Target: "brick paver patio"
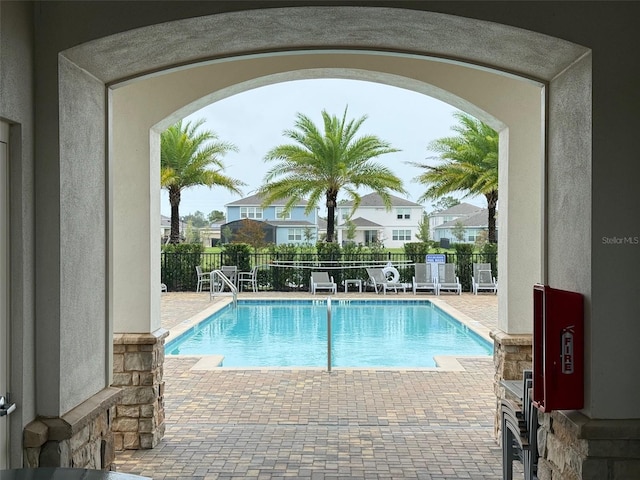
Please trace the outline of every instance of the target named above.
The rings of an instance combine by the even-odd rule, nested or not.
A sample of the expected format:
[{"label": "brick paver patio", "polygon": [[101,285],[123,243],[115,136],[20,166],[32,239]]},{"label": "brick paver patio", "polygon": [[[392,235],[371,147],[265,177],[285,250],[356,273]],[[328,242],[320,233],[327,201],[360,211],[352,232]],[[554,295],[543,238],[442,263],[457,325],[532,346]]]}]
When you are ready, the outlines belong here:
[{"label": "brick paver patio", "polygon": [[[318,369],[228,369],[192,370],[197,358],[166,358],[165,379],[166,436],[155,449],[119,453],[116,464],[119,471],[138,474],[158,479],[268,479],[291,478],[329,479],[334,478],[371,479],[501,479],[501,453],[493,435],[495,400],[493,393],[493,360],[489,358],[460,359],[465,371],[334,369],[331,373]],[[208,293],[171,293],[163,295],[163,327],[172,329],[212,305]],[[488,328],[496,327],[497,296],[464,294],[460,296],[442,294],[438,299]],[[307,295],[286,293],[286,297]],[[369,294],[356,294],[359,299]]]}]

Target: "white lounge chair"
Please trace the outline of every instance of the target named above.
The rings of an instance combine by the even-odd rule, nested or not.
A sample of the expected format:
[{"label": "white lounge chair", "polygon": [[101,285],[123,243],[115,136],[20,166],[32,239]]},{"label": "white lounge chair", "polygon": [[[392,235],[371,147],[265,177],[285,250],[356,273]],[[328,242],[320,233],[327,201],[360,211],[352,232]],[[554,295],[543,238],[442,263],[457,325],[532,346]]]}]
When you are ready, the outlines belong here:
[{"label": "white lounge chair", "polygon": [[461,296],[461,291],[462,287],[458,277],[455,274],[455,264],[450,264],[442,263],[438,265],[437,294],[438,296],[443,291],[452,291]]},{"label": "white lounge chair", "polygon": [[328,272],[311,272],[311,293],[315,295],[318,290],[328,290],[336,295],[337,291],[337,284],[334,282],[333,277],[329,277]]},{"label": "white lounge chair", "polygon": [[488,291],[497,294],[497,283],[495,277],[493,277],[490,263],[473,263],[472,290],[475,295],[477,295],[479,291]]},{"label": "white lounge chair", "polygon": [[377,294],[381,291],[386,295],[387,290],[392,290],[398,293],[398,289],[402,289],[403,292],[406,292],[406,285],[403,283],[395,282],[388,280],[385,274],[384,269],[380,268],[366,268],[370,280]]},{"label": "white lounge chair", "polygon": [[434,281],[431,269],[431,263],[415,263],[415,274],[413,277],[413,290],[414,296],[418,290],[431,291],[435,294],[437,290],[436,282]]}]

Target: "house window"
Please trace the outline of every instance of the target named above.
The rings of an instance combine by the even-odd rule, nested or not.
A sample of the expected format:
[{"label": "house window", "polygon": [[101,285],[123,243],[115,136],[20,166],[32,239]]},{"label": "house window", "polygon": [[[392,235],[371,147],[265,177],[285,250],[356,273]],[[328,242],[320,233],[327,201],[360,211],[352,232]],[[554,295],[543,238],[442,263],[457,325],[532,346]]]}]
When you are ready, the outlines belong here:
[{"label": "house window", "polygon": [[301,229],[289,229],[288,232],[288,240],[291,241],[302,241],[303,237],[303,230]]},{"label": "house window", "polygon": [[263,219],[263,211],[261,207],[240,207],[240,218],[259,219]]},{"label": "house window", "polygon": [[276,215],[276,218],[279,219],[286,220],[291,219],[291,213],[289,212],[284,213],[284,207],[276,207],[275,211]]},{"label": "house window", "polygon": [[392,233],[392,239],[395,241],[410,241],[411,239],[411,230],[393,230]]},{"label": "house window", "polygon": [[395,211],[397,212],[397,219],[410,219],[411,217],[411,210],[407,208],[399,208]]},{"label": "house window", "polygon": [[471,242],[475,242],[476,238],[477,237],[473,235],[469,235],[468,237],[468,241]]},{"label": "house window", "polygon": [[340,215],[342,220],[347,220],[349,217],[349,209],[341,209],[340,211]]}]

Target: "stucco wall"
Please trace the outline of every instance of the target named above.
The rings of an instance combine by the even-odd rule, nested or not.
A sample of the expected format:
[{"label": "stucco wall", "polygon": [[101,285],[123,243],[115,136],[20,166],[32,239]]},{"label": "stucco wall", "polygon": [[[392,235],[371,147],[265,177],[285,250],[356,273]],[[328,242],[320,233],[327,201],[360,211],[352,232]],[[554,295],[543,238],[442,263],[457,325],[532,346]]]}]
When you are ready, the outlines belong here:
[{"label": "stucco wall", "polygon": [[[35,303],[34,256],[25,252],[33,252],[35,248],[34,191],[34,114],[33,91],[34,87],[32,5],[26,2],[1,2],[0,7],[0,117],[11,123],[9,160],[10,190],[10,257],[11,273],[10,292],[11,312],[11,365],[10,380],[14,402],[22,406],[10,417],[11,438],[21,438],[23,427],[35,416],[35,347],[34,343],[35,327]],[[21,465],[21,450],[11,448],[11,465]]]},{"label": "stucco wall", "polygon": [[[547,280],[553,286],[578,290],[587,295],[588,368],[589,414],[603,418],[637,418],[638,383],[629,381],[626,367],[640,364],[640,352],[637,348],[640,302],[634,265],[640,264],[640,247],[604,243],[601,238],[639,236],[637,181],[637,114],[640,61],[636,21],[640,14],[638,2],[522,2],[505,9],[501,2],[421,2],[420,8],[461,15],[452,22],[440,17],[430,25],[414,12],[399,9],[368,17],[366,24],[373,33],[370,41],[348,33],[369,12],[361,9],[356,17],[344,15],[320,36],[310,35],[309,27],[318,27],[318,11],[295,19],[290,11],[272,12],[273,18],[258,10],[225,23],[218,17],[213,26],[251,33],[227,43],[204,40],[185,53],[184,24],[158,25],[125,47],[109,50],[109,40],[102,41],[103,51],[79,52],[70,59],[103,83],[149,72],[174,62],[200,60],[216,46],[221,57],[244,51],[247,44],[267,50],[297,39],[311,49],[320,44],[367,46],[392,50],[432,48],[434,55],[460,57],[464,53],[481,65],[494,65],[551,82],[549,172],[561,172],[548,200]],[[130,39],[136,39],[134,28],[179,18],[209,14],[227,8],[250,8],[227,2],[117,2],[84,2],[81,9],[76,2],[45,2],[38,4],[32,21],[30,3],[1,2],[0,7],[1,63],[0,115],[21,125],[20,153],[11,166],[12,266],[12,306],[18,319],[11,338],[20,353],[13,366],[24,415],[34,411],[34,385],[56,400],[39,398],[39,412],[55,414],[94,388],[78,391],[59,401],[58,387],[45,378],[56,371],[45,364],[60,341],[60,321],[64,311],[74,314],[63,321],[69,327],[81,325],[87,317],[80,311],[94,312],[102,300],[89,298],[82,287],[77,305],[71,302],[74,283],[61,286],[63,256],[75,245],[60,228],[61,210],[58,99],[58,53],[91,40],[129,29]],[[515,34],[506,44],[495,25],[477,24],[470,28],[464,17],[502,22],[571,41],[593,50],[593,56],[564,71],[571,62],[555,61],[586,50],[564,44],[562,49],[540,37],[526,49]],[[592,102],[592,147],[583,143],[589,115],[574,108],[582,102]],[[201,18],[190,31],[190,40],[196,41],[212,24]],[[34,349],[34,301],[38,317],[38,357]],[[105,317],[91,322],[85,330],[105,330]],[[173,44],[157,44],[167,28],[174,33]],[[585,80],[593,61],[593,98]],[[135,60],[123,65],[114,60],[129,55]],[[577,215],[562,214],[564,203]],[[388,2],[399,8],[417,3]],[[39,130],[34,133],[32,117],[34,110]],[[99,238],[82,234],[91,244]],[[587,170],[571,172],[569,164]],[[264,35],[271,28],[277,29],[276,35]],[[85,189],[83,199],[95,198]],[[578,188],[572,200],[570,185]],[[84,263],[90,259],[79,257],[73,261]],[[90,295],[106,295],[97,288]],[[76,350],[84,356],[84,346]],[[37,381],[29,372],[37,371]],[[35,164],[32,148],[36,144]]]}]

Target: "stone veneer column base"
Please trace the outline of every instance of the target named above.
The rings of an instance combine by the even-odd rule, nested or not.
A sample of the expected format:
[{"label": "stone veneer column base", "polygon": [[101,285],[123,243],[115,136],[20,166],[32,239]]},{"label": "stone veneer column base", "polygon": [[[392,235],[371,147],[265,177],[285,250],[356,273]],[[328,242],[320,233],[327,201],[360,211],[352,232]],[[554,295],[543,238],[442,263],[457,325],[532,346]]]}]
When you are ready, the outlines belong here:
[{"label": "stone veneer column base", "polygon": [[142,449],[149,449],[155,447],[163,437],[165,432],[163,367],[164,361],[164,341],[169,332],[163,329],[149,334],[114,334],[114,366],[113,385],[123,389],[123,397],[116,407],[116,414],[113,424],[114,439],[116,451]]},{"label": "stone veneer column base", "polygon": [[496,408],[494,425],[496,438],[499,441],[501,437],[500,433],[501,425],[501,413],[500,409],[501,401],[507,394],[504,388],[500,385],[501,380],[522,380],[524,370],[532,368],[532,334],[520,334],[516,335],[508,334],[500,330],[494,330],[489,334],[494,341],[494,364],[495,368],[494,383],[494,390],[496,397]]},{"label": "stone veneer column base", "polygon": [[606,479],[631,480],[640,478],[640,419],[610,420],[598,420],[590,419],[578,411],[555,411],[548,413],[539,413],[538,448],[540,456],[538,463],[538,480],[562,479],[567,480],[601,480]]},{"label": "stone veneer column base", "polygon": [[110,470],[115,457],[113,437],[111,427],[116,403],[122,394],[118,388],[106,388],[84,402],[61,417],[48,418],[40,417],[26,426],[23,433],[24,463],[25,468],[62,467]]}]

